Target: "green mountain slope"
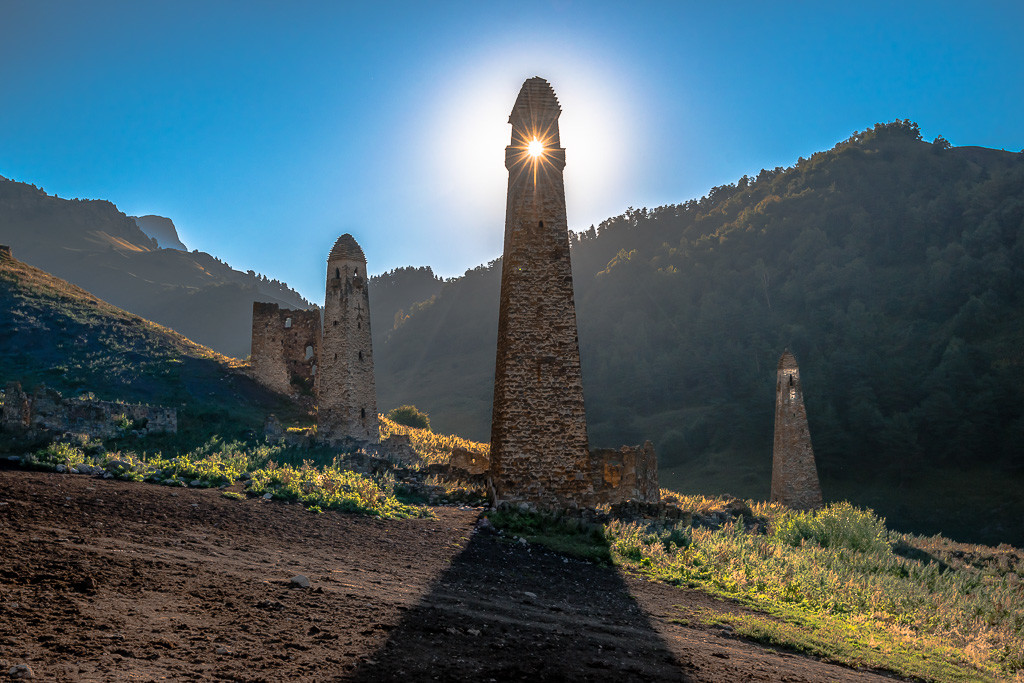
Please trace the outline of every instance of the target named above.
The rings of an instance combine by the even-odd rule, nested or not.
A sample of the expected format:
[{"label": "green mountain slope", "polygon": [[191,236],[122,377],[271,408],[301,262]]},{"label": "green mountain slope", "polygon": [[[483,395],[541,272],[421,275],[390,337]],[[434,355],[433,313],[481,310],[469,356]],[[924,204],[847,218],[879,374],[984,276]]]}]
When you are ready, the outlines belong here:
[{"label": "green mountain slope", "polygon": [[241,372],[239,363],[195,343],[173,331],[115,307],[62,280],[13,258],[0,255],[0,354],[0,383],[19,381],[28,389],[41,382],[71,397],[89,391],[101,399],[148,403],[178,407],[180,429],[187,434],[194,431],[203,441],[216,433],[237,433],[261,428],[265,414],[272,411],[287,414],[291,411],[281,397],[260,387]]},{"label": "green mountain slope", "polygon": [[[827,498],[845,498],[874,506],[899,526],[990,541],[1024,539],[1020,494],[1024,478],[1024,155],[977,148],[953,148],[921,141],[916,124],[900,121],[870,129],[787,169],[777,168],[711,191],[707,197],[677,205],[629,211],[575,237],[572,251],[585,391],[592,444],[602,446],[652,439],[658,448],[664,483],[688,491],[765,497],[768,490],[776,361],[785,347],[792,349],[800,362],[812,432]],[[440,430],[486,440],[489,429],[500,265],[493,264],[444,285],[434,304],[413,314],[376,352],[380,405],[414,401]]]},{"label": "green mountain slope", "polygon": [[119,307],[168,326],[197,341],[227,355],[243,358],[249,353],[252,301],[267,301],[289,308],[308,308],[310,304],[284,284],[249,271],[243,274],[205,252],[161,248],[111,202],[99,200],[68,200],[48,195],[40,188],[0,177],[0,244],[10,244],[18,258],[80,286]]}]

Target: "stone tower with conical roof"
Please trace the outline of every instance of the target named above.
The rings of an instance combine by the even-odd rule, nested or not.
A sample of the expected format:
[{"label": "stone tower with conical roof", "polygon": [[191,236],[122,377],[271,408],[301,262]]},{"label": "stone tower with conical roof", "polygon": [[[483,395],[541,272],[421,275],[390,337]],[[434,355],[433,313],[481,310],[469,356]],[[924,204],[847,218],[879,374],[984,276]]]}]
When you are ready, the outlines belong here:
[{"label": "stone tower with conical roof", "polygon": [[506,148],[505,165],[509,172],[491,439],[491,477],[496,503],[521,502],[544,508],[568,508],[586,505],[593,493],[588,448],[563,181],[565,151],[560,146],[558,122],[561,107],[550,84],[538,76],[524,82],[508,121],[512,124],[511,144]]},{"label": "stone tower with conical roof", "polygon": [[780,359],[777,372],[777,388],[771,493],[771,501],[780,502],[794,509],[807,510],[822,507],[823,500],[811,442],[799,371],[795,358],[787,349]]},{"label": "stone tower with conical roof", "polygon": [[332,444],[351,439],[376,443],[379,437],[370,324],[368,287],[365,256],[351,234],[344,234],[337,240],[328,258],[323,327],[317,373],[318,415],[318,439]]}]

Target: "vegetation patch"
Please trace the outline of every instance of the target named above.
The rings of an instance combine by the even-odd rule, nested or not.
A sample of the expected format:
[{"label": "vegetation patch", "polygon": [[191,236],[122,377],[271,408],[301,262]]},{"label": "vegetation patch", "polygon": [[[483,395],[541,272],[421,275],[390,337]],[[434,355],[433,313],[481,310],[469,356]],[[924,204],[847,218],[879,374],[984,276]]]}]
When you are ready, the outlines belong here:
[{"label": "vegetation patch", "polygon": [[476,442],[453,435],[444,435],[436,434],[427,429],[414,428],[399,424],[385,416],[380,417],[380,438],[383,440],[393,435],[408,436],[413,448],[426,464],[448,464],[453,449],[457,447],[465,449],[478,454],[489,454],[489,444]]},{"label": "vegetation patch", "polygon": [[[874,513],[842,502],[814,512],[799,512],[764,503],[750,503],[753,512],[770,520],[766,533],[749,530],[737,520],[715,529],[657,522],[611,522],[603,529],[615,561],[653,578],[739,600],[762,614],[690,618],[726,622],[741,636],[851,665],[884,668],[903,675],[943,681],[1003,679],[1024,670],[1024,559],[1015,554],[993,568],[990,563],[963,564],[956,569],[928,550],[936,540],[891,532]],[[895,553],[893,547],[920,548],[916,559]]]},{"label": "vegetation patch", "polygon": [[530,543],[539,544],[556,552],[592,562],[611,563],[611,557],[608,543],[600,525],[590,525],[579,520],[552,514],[506,510],[498,510],[489,514],[488,518],[497,531],[514,543],[519,537]]}]

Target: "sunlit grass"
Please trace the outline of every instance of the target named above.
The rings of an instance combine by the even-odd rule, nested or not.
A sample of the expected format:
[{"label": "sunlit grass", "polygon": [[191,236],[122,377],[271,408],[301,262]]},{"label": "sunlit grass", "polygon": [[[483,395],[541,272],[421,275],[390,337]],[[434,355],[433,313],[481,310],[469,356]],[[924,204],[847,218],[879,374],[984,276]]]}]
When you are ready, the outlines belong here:
[{"label": "sunlit grass", "polygon": [[[740,523],[728,523],[717,529],[653,522],[611,522],[604,528],[614,558],[619,563],[657,579],[736,599],[766,614],[727,618],[739,633],[755,639],[808,652],[855,666],[872,666],[933,680],[984,680],[1016,675],[1024,666],[1024,562],[1018,554],[1004,573],[972,565],[953,569],[936,557],[914,560],[894,553],[894,544],[926,549],[931,539],[893,533],[871,512],[841,502],[816,512],[796,512],[777,505],[751,503],[753,514],[769,518],[767,534],[748,530]],[[696,497],[679,497],[706,511],[713,508],[713,501]]]},{"label": "sunlit grass", "polygon": [[379,420],[381,441],[394,434],[408,436],[413,448],[424,460],[426,464],[447,464],[453,449],[459,447],[478,454],[489,454],[489,444],[471,441],[457,436],[436,434],[427,429],[418,429],[398,424],[381,415]]}]

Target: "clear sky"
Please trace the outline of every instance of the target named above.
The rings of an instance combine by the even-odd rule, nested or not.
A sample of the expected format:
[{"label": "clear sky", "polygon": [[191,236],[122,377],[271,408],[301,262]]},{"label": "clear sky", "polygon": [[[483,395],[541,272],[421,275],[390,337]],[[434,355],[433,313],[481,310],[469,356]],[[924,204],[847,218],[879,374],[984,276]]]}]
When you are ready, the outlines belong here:
[{"label": "clear sky", "polygon": [[373,274],[404,265],[428,265],[449,277],[500,255],[503,235],[507,117],[522,81],[536,75],[549,79],[560,99],[569,226],[577,231],[634,207],[682,202],[765,167],[787,166],[880,121],[917,120],[927,140],[941,134],[954,145],[979,145],[1019,151],[1024,145],[1024,2],[687,2],[581,2],[577,0],[444,2],[162,1],[0,0],[0,174],[66,197],[109,199],[128,215],[159,214],[173,219],[185,244],[217,255],[235,267],[286,281],[312,301],[322,301],[325,258],[337,235],[350,231],[362,245]]}]

